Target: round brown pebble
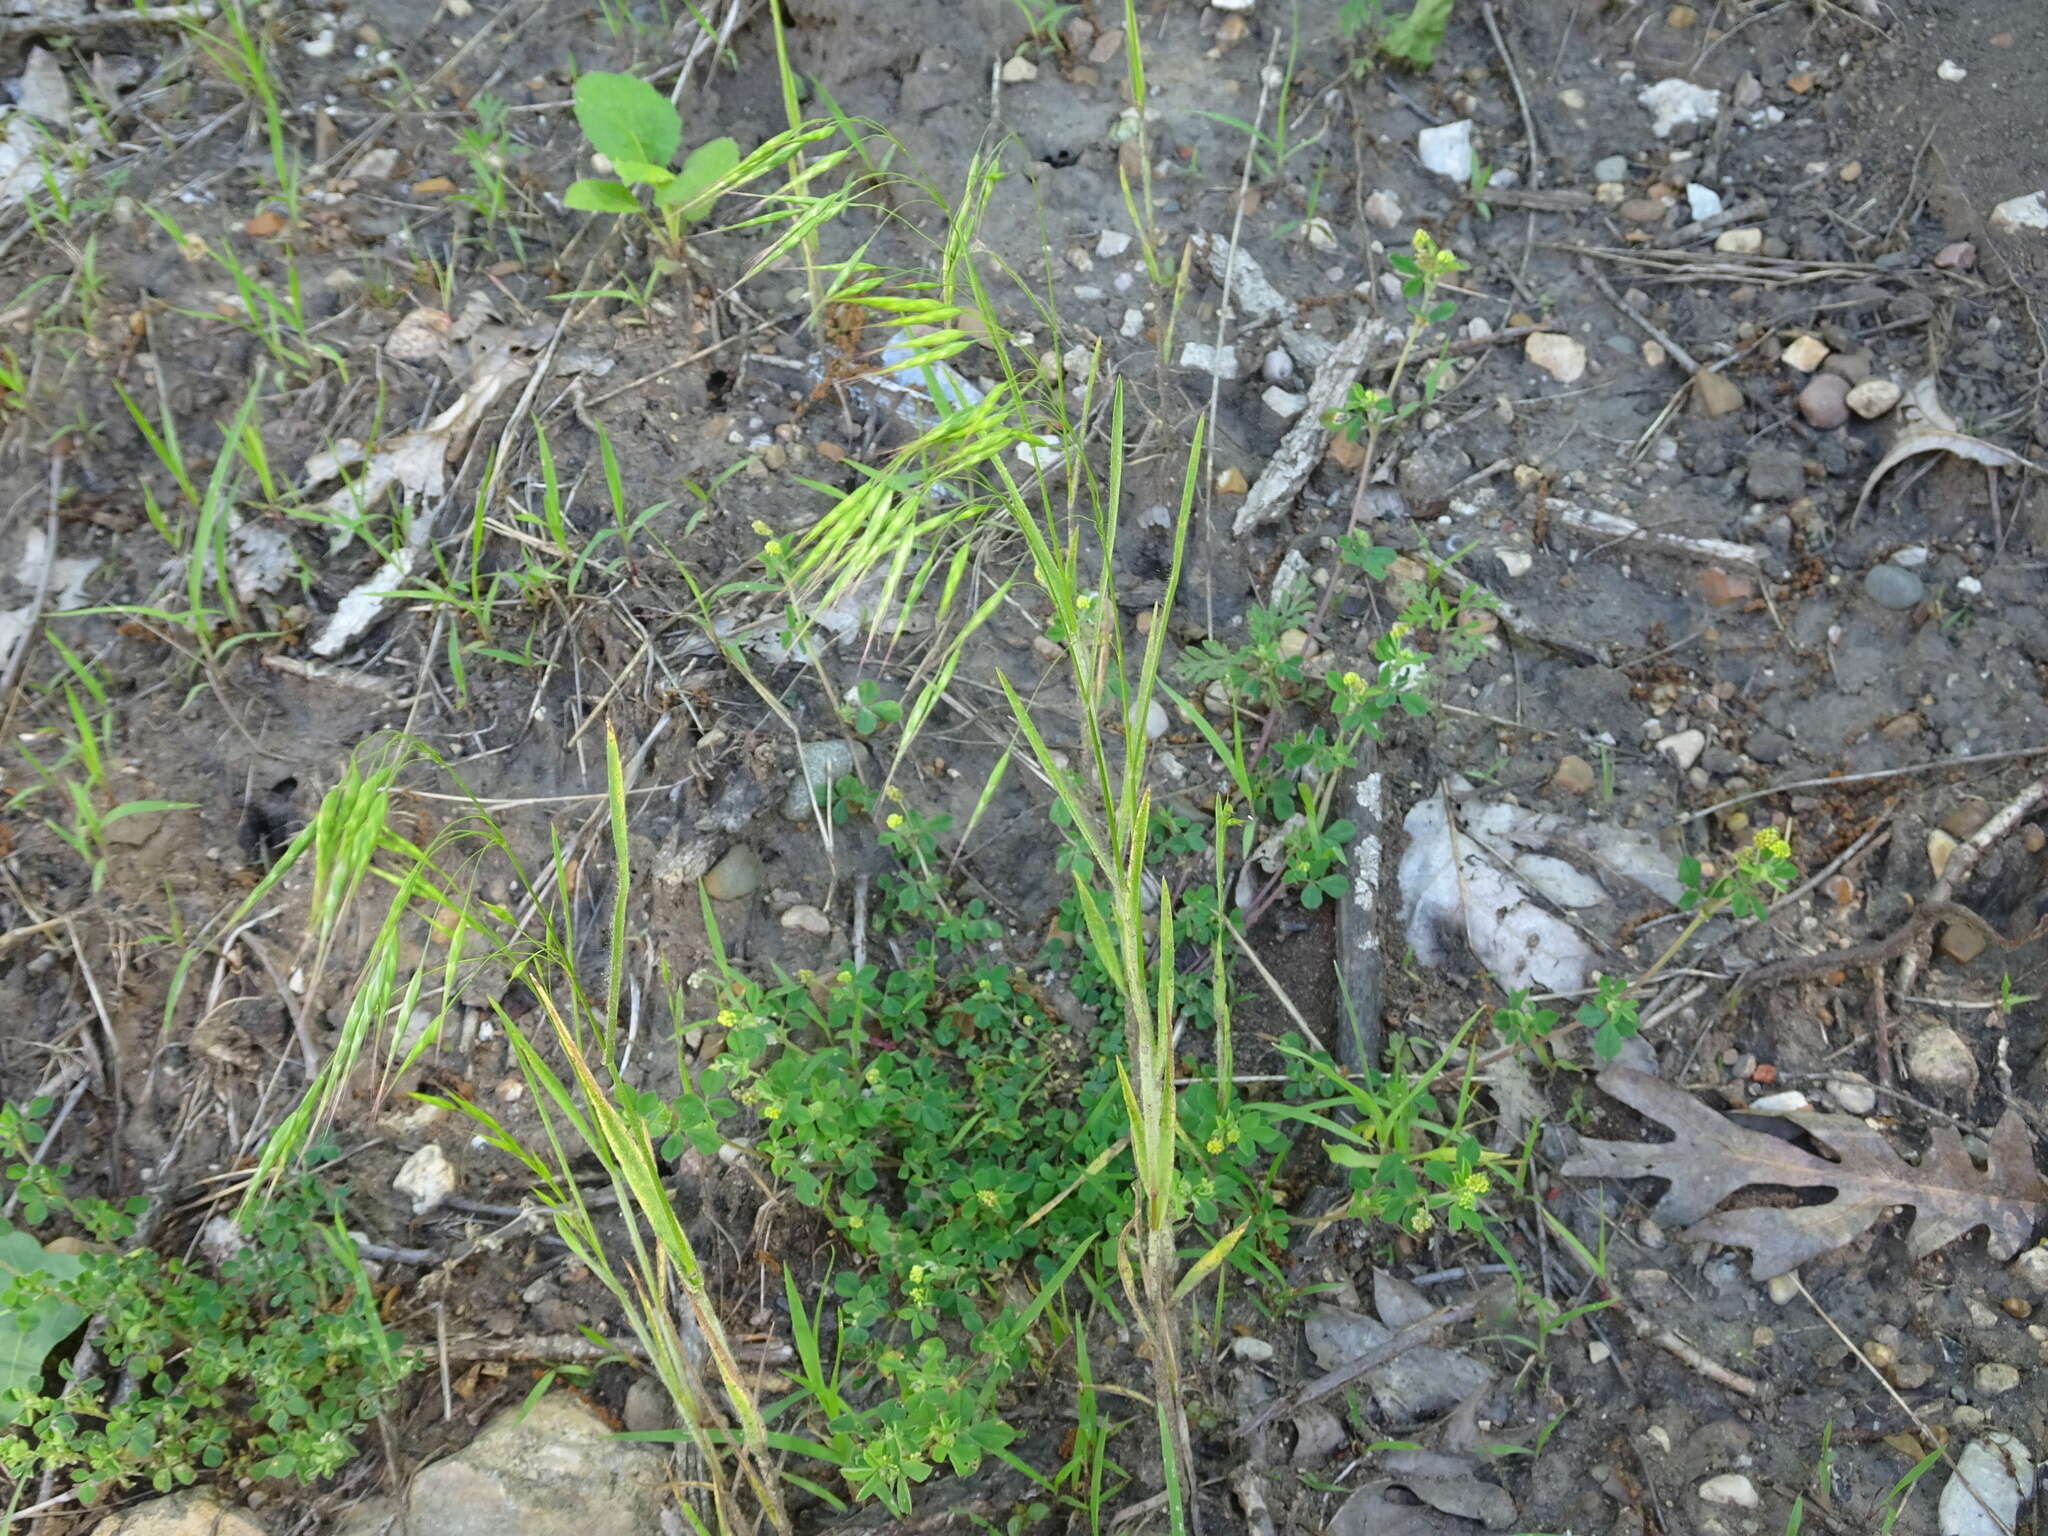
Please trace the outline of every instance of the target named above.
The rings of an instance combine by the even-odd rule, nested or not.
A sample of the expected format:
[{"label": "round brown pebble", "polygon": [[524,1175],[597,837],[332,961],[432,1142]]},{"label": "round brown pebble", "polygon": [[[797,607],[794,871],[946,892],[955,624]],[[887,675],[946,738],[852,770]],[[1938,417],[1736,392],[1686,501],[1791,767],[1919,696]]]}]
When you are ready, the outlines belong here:
[{"label": "round brown pebble", "polygon": [[2023,1297],[2009,1296],[2002,1300],[2001,1306],[2008,1315],[2020,1320],[2025,1320],[2031,1317],[2033,1310],[2032,1303]]},{"label": "round brown pebble", "polygon": [[1847,395],[1850,385],[1836,374],[1821,373],[1812,378],[1798,394],[1797,405],[1801,415],[1809,425],[1819,430],[1828,430],[1842,426],[1848,419]]},{"label": "round brown pebble", "polygon": [[1576,755],[1566,755],[1559,761],[1551,782],[1554,787],[1566,793],[1581,794],[1589,792],[1597,782],[1597,776],[1592,766],[1584,759]]}]

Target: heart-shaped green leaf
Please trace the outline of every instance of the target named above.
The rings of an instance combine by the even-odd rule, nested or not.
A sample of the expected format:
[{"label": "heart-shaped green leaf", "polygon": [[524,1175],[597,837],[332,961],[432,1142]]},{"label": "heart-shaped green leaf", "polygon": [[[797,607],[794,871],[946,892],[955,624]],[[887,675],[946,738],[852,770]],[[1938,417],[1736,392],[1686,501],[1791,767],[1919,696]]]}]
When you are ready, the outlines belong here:
[{"label": "heart-shaped green leaf", "polygon": [[[0,1306],[0,1393],[18,1386],[34,1389],[41,1384],[44,1363],[51,1350],[84,1321],[85,1312],[58,1298],[43,1295],[22,1309]],[[22,1275],[40,1272],[55,1278],[71,1278],[83,1263],[77,1255],[47,1252],[33,1237],[23,1231],[0,1232],[0,1298]],[[4,1409],[0,1408],[0,1427],[12,1421]]]},{"label": "heart-shaped green leaf", "polygon": [[591,72],[578,77],[574,89],[574,111],[580,127],[594,148],[613,162],[632,161],[665,167],[676,153],[681,137],[680,119],[673,105],[649,84],[630,74]]},{"label": "heart-shaped green leaf", "polygon": [[737,143],[731,138],[725,137],[709,141],[692,152],[673,181],[657,193],[656,202],[665,207],[679,207],[684,222],[692,224],[707,214],[716,197],[718,183],[733,171],[740,159]]},{"label": "heart-shaped green leaf", "polygon": [[631,215],[640,211],[640,204],[630,189],[616,182],[583,178],[566,189],[563,199],[565,206],[573,210]]}]

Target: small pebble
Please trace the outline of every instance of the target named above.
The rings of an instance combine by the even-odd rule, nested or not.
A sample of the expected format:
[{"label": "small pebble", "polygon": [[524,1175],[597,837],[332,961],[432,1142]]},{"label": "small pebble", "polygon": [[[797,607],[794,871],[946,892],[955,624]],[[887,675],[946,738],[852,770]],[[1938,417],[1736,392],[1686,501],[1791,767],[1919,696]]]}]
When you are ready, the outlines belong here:
[{"label": "small pebble", "polygon": [[1120,256],[1128,249],[1132,242],[1132,236],[1119,230],[1104,230],[1098,237],[1095,247],[1095,254],[1099,259],[1109,260]]},{"label": "small pebble", "polygon": [[1705,733],[1695,727],[1664,738],[1656,743],[1656,749],[1665,755],[1681,770],[1689,770],[1697,762],[1706,745]]},{"label": "small pebble", "polygon": [[1035,81],[1038,76],[1038,69],[1033,61],[1021,55],[1016,55],[1005,61],[1000,70],[1000,78],[1004,84],[1017,84]]},{"label": "small pebble", "polygon": [[1843,1113],[1859,1116],[1871,1114],[1877,1106],[1877,1094],[1874,1086],[1859,1079],[1838,1078],[1827,1081],[1827,1092]]},{"label": "small pebble", "polygon": [[1275,385],[1285,385],[1291,382],[1295,374],[1295,365],[1292,357],[1284,348],[1274,348],[1266,353],[1261,364],[1261,374],[1267,383]]},{"label": "small pebble", "polygon": [[1810,425],[1819,430],[1829,430],[1843,425],[1848,419],[1847,397],[1850,385],[1838,375],[1823,372],[1810,380],[1797,396],[1797,405],[1801,415]]},{"label": "small pebble", "polygon": [[1382,229],[1393,229],[1404,221],[1404,211],[1400,202],[1392,193],[1382,190],[1373,192],[1366,200],[1364,211],[1368,221]]},{"label": "small pebble", "polygon": [[1268,386],[1262,393],[1261,399],[1266,408],[1279,418],[1291,420],[1305,409],[1308,397],[1287,390],[1276,384]]},{"label": "small pebble", "polygon": [[2036,1294],[2048,1296],[2048,1243],[2025,1250],[2009,1265],[2009,1272],[2017,1281]]},{"label": "small pebble", "polygon": [[1593,169],[1593,177],[1596,183],[1622,183],[1627,180],[1629,172],[1629,162],[1625,155],[1611,155],[1597,162]]},{"label": "small pebble", "polygon": [[1782,354],[1782,360],[1789,366],[1803,373],[1812,373],[1828,357],[1830,349],[1815,336],[1803,334],[1786,347]]},{"label": "small pebble", "polygon": [[1698,1487],[1698,1496],[1704,1503],[1746,1509],[1757,1508],[1761,1500],[1751,1480],[1741,1474],[1726,1473],[1708,1479]]},{"label": "small pebble", "polygon": [[1848,392],[1844,403],[1859,417],[1868,420],[1884,416],[1896,407],[1902,397],[1901,387],[1891,380],[1872,378],[1857,384]]},{"label": "small pebble", "polygon": [[1937,880],[1941,878],[1948,862],[1959,846],[1958,839],[1944,828],[1930,829],[1926,837],[1926,852],[1931,872]]},{"label": "small pebble", "polygon": [[2001,1307],[2012,1317],[2024,1321],[2031,1317],[2034,1305],[2024,1297],[2008,1296],[2001,1301]]},{"label": "small pebble", "polygon": [[781,915],[780,924],[786,930],[801,932],[823,937],[832,934],[831,920],[819,909],[812,905],[800,904],[791,907]]},{"label": "small pebble", "polygon": [[1591,764],[1578,755],[1565,755],[1559,762],[1553,774],[1551,782],[1556,789],[1569,794],[1584,794],[1590,792],[1598,782],[1597,775]]},{"label": "small pebble", "polygon": [[1754,227],[1725,230],[1717,236],[1714,245],[1716,251],[1724,254],[1753,255],[1761,252],[1764,238],[1762,230]]},{"label": "small pebble", "polygon": [[740,900],[750,896],[759,888],[763,875],[762,867],[758,856],[750,846],[739,844],[730,849],[704,877],[704,889],[712,899],[722,901]]},{"label": "small pebble", "polygon": [[1924,597],[1924,585],[1916,575],[1896,564],[1888,562],[1873,567],[1866,575],[1863,582],[1865,593],[1882,608],[1894,611],[1906,611],[1918,605]]},{"label": "small pebble", "polygon": [[1237,1359],[1252,1363],[1263,1363],[1273,1359],[1276,1352],[1272,1344],[1264,1340],[1250,1336],[1241,1336],[1232,1341],[1231,1352]]},{"label": "small pebble", "polygon": [[1773,1277],[1767,1284],[1767,1289],[1770,1300],[1775,1304],[1781,1306],[1788,1304],[1799,1295],[1799,1285],[1796,1272]]},{"label": "small pebble", "polygon": [[1973,1374],[1973,1384],[1977,1392],[1986,1396],[1998,1396],[2016,1389],[2020,1385],[2021,1376],[2017,1368],[2009,1364],[1994,1362],[1987,1362],[1978,1366]]},{"label": "small pebble", "polygon": [[1975,1058],[1969,1046],[1954,1029],[1943,1023],[1926,1027],[1915,1035],[1907,1047],[1906,1058],[1909,1075],[1927,1091],[1939,1094],[1962,1096],[1974,1090],[1979,1075]]},{"label": "small pebble", "polygon": [[1611,1356],[1611,1348],[1603,1342],[1596,1340],[1588,1344],[1587,1351],[1588,1362],[1593,1365],[1600,1365],[1606,1362]]}]

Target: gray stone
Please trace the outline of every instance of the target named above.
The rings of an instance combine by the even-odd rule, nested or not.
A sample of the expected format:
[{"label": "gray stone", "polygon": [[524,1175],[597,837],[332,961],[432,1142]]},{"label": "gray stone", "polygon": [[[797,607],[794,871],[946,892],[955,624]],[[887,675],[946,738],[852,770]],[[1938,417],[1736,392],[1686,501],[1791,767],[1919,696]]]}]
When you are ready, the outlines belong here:
[{"label": "gray stone", "polygon": [[267,1528],[246,1511],[228,1509],[210,1490],[189,1489],[139,1504],[98,1525],[95,1529],[104,1536],[267,1536]]},{"label": "gray stone", "polygon": [[427,1467],[414,1479],[410,1499],[411,1528],[421,1536],[586,1536],[600,1528],[610,1536],[661,1536],[661,1511],[667,1495],[666,1456],[647,1446],[615,1439],[609,1426],[565,1393],[549,1393],[522,1415],[518,1406],[501,1411],[461,1453]]},{"label": "gray stone", "polygon": [[1977,1366],[1973,1375],[1973,1385],[1978,1393],[1985,1396],[2001,1395],[2017,1388],[2021,1379],[2019,1370],[2010,1364],[1993,1362],[1987,1362]]},{"label": "gray stone", "polygon": [[1974,1090],[1978,1077],[1978,1068],[1969,1046],[1954,1029],[1944,1024],[1935,1024],[1921,1030],[1908,1044],[1906,1058],[1909,1075],[1928,1092],[1947,1095],[1966,1095]]},{"label": "gray stone", "polygon": [[2037,1295],[2048,1296],[2048,1245],[2040,1245],[2022,1252],[2009,1267],[2009,1271],[2020,1283]]},{"label": "gray stone", "polygon": [[1858,1078],[1832,1078],[1827,1081],[1827,1091],[1843,1113],[1860,1116],[1872,1113],[1876,1109],[1878,1095],[1874,1086]]},{"label": "gray stone", "polygon": [[1890,562],[1874,566],[1866,575],[1863,584],[1866,595],[1880,606],[1895,611],[1905,611],[1917,606],[1924,597],[1924,583],[1913,572]]},{"label": "gray stone", "polygon": [[1623,155],[1610,155],[1597,162],[1593,169],[1593,179],[1597,182],[1623,182],[1628,178],[1629,164],[1627,157]]},{"label": "gray stone", "polygon": [[1397,485],[1411,505],[1435,502],[1447,496],[1452,488],[1471,473],[1473,467],[1470,456],[1447,443],[1430,442],[1419,446],[1404,457],[1397,473]]},{"label": "gray stone", "polygon": [[1804,460],[1798,452],[1776,448],[1757,448],[1746,459],[1745,490],[1751,498],[1761,501],[1791,500],[1803,493],[1805,485]]},{"label": "gray stone", "polygon": [[809,820],[815,803],[837,779],[853,771],[855,759],[852,745],[840,740],[829,739],[806,742],[799,752],[798,770],[783,801],[782,814],[788,821],[799,822]]},{"label": "gray stone", "polygon": [[704,877],[705,891],[715,900],[730,901],[745,899],[758,890],[763,878],[761,861],[753,849],[746,844],[737,844],[726,853]]}]

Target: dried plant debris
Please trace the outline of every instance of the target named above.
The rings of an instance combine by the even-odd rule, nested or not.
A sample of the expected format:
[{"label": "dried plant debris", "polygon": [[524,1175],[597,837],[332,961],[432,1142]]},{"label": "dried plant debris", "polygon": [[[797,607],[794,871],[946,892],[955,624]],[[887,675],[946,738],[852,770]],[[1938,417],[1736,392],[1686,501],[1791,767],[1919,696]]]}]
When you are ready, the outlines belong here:
[{"label": "dried plant debris", "polygon": [[[1572,1177],[1661,1178],[1670,1185],[1652,1209],[1659,1222],[1686,1225],[1683,1240],[1715,1242],[1751,1250],[1753,1278],[1765,1281],[1863,1235],[1896,1205],[1916,1211],[1908,1242],[1911,1257],[1921,1258],[1981,1226],[1988,1230],[1991,1256],[2008,1260],[2025,1244],[2048,1199],[2048,1188],[2032,1162],[2030,1138],[2017,1112],[2008,1110],[1989,1138],[1989,1167],[1978,1170],[1952,1127],[1937,1127],[1917,1167],[1905,1162],[1879,1131],[1852,1117],[1801,1111],[1780,1117],[1834,1156],[1833,1161],[1770,1134],[1744,1128],[1660,1079],[1625,1068],[1609,1068],[1596,1078],[1604,1091],[1673,1131],[1676,1139],[1662,1143],[1586,1141],[1562,1171]],[[1723,1199],[1751,1185],[1834,1191],[1826,1203],[1793,1207],[1751,1207],[1711,1214]]]}]

